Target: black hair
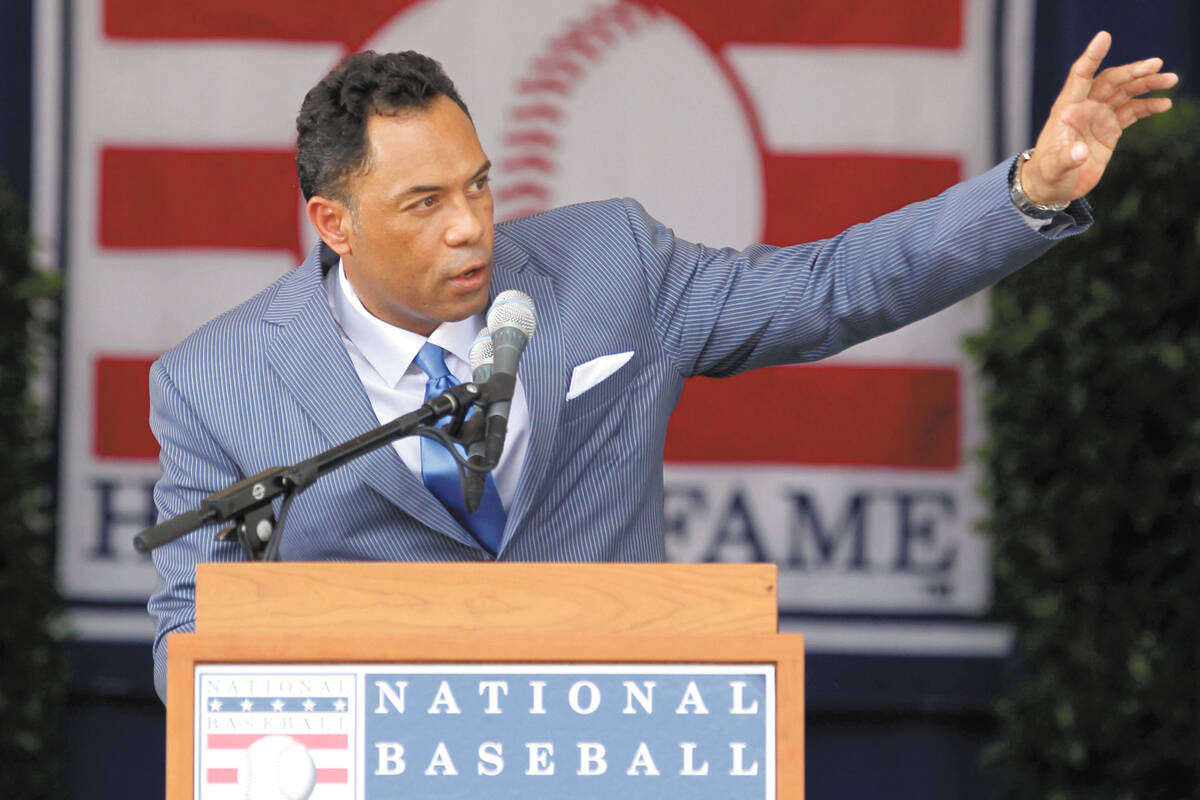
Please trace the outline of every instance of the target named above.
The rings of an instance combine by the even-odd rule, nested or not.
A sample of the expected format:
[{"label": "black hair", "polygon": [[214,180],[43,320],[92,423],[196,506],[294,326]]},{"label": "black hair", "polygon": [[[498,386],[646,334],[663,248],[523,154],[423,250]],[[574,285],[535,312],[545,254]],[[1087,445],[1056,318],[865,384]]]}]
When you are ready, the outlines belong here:
[{"label": "black hair", "polygon": [[300,187],[306,200],[317,193],[350,203],[344,187],[347,179],[353,172],[366,168],[368,155],[366,129],[369,117],[374,114],[393,115],[409,109],[425,109],[441,95],[450,98],[470,117],[469,111],[438,61],[413,51],[382,54],[365,50],[346,57],[306,94],[296,121],[298,135],[296,160]]}]

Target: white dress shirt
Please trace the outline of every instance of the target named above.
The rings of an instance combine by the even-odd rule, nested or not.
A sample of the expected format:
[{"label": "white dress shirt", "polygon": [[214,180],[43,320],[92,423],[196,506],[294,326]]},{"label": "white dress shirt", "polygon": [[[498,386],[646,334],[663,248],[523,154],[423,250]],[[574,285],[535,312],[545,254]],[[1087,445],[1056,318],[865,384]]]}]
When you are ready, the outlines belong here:
[{"label": "white dress shirt", "polygon": [[[427,376],[413,360],[426,341],[444,348],[446,366],[461,383],[472,379],[469,357],[470,349],[476,335],[486,324],[484,313],[478,313],[462,321],[442,323],[428,338],[382,321],[366,310],[346,276],[341,261],[326,275],[325,286],[334,318],[338,325],[342,340],[380,424],[386,424],[402,414],[415,410],[424,403]],[[518,379],[513,397],[503,453],[493,475],[502,504],[507,512],[514,497],[527,448],[529,427],[528,405],[522,385]],[[410,436],[395,441],[393,445],[405,464],[420,480],[421,474],[420,437]]]}]

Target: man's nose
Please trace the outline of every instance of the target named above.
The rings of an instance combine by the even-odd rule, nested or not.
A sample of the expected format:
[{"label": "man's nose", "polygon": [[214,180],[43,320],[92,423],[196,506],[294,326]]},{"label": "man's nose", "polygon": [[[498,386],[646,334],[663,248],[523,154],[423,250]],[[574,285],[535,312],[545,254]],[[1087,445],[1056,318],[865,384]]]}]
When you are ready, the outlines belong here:
[{"label": "man's nose", "polygon": [[485,228],[485,222],[480,216],[485,210],[477,207],[464,197],[460,197],[457,201],[451,223],[446,232],[446,243],[453,247],[475,244],[481,237]]}]

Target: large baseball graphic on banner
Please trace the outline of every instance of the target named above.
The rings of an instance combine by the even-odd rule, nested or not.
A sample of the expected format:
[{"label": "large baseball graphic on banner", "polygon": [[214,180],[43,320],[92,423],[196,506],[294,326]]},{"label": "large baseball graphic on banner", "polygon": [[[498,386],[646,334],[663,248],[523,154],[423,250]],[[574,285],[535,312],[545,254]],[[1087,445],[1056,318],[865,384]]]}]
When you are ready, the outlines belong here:
[{"label": "large baseball graphic on banner", "polygon": [[[761,237],[763,214],[761,163],[747,109],[718,58],[676,18],[661,10],[625,2],[601,3],[566,0],[509,5],[477,0],[447,0],[423,3],[395,17],[364,45],[379,52],[412,49],[438,56],[470,108],[482,142],[494,164],[493,185],[498,220],[571,203],[617,196],[634,196],[682,236],[715,244],[742,246]],[[523,24],[515,27],[505,21],[519,8]]]}]

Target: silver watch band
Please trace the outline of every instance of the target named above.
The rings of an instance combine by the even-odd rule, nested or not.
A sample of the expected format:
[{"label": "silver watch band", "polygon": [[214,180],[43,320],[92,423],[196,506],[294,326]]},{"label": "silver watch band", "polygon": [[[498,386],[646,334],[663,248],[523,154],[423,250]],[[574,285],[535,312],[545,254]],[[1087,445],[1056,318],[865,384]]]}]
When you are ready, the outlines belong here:
[{"label": "silver watch band", "polygon": [[1040,220],[1047,220],[1068,208],[1069,202],[1062,202],[1047,204],[1039,204],[1030,200],[1023,190],[1020,179],[1021,165],[1030,160],[1033,152],[1032,148],[1021,153],[1013,163],[1009,177],[1010,196],[1013,203],[1022,213],[1032,218]]}]

